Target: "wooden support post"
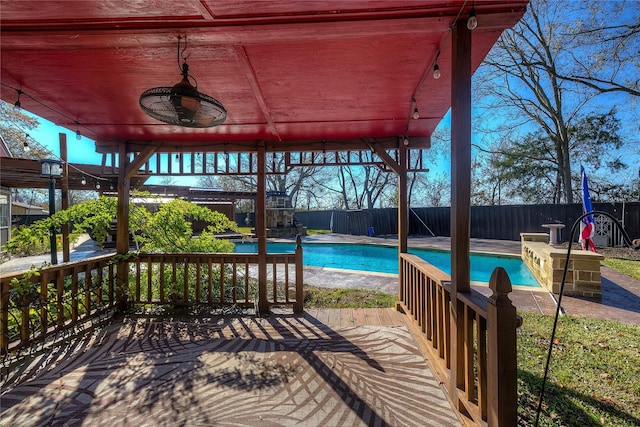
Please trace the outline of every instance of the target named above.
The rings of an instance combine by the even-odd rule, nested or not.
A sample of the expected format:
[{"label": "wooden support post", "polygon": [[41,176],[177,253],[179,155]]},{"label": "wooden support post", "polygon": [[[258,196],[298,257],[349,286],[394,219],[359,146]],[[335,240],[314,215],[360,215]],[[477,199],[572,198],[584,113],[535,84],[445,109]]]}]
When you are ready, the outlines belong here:
[{"label": "wooden support post", "polygon": [[398,248],[400,253],[407,253],[408,247],[409,215],[407,179],[407,163],[408,151],[406,146],[402,143],[398,147],[399,155],[398,182],[399,201],[398,202]]},{"label": "wooden support post", "polygon": [[[63,171],[61,179],[61,209],[65,210],[69,208],[69,182],[68,178],[69,174],[66,133],[59,133],[60,149],[60,153]],[[63,258],[63,262],[69,262],[70,258],[69,223],[64,223],[61,228],[62,236]]]},{"label": "wooden support post", "polygon": [[[117,229],[116,234],[116,250],[118,254],[127,254],[129,250],[129,230],[128,226],[129,220],[129,206],[130,178],[126,172],[128,161],[127,146],[123,143],[119,144],[118,185]],[[117,306],[123,311],[127,310],[128,265],[128,261],[119,261],[117,267],[116,288]]]},{"label": "wooden support post", "polygon": [[516,330],[519,325],[515,308],[508,296],[512,289],[511,282],[504,268],[498,267],[493,272],[491,276],[489,286],[493,293],[488,302],[487,309],[487,384],[488,388],[487,397],[487,422],[489,426],[517,426],[517,409],[518,405],[517,386],[517,345]]},{"label": "wooden support post", "polygon": [[464,338],[464,330],[463,326],[464,307],[457,299],[457,292],[470,293],[470,192],[471,170],[471,31],[467,28],[465,20],[459,20],[455,25],[452,32],[451,98],[451,220],[451,305],[450,309],[451,333],[450,341],[451,369],[450,397],[455,402],[459,402],[458,391],[465,388]]},{"label": "wooden support post", "polygon": [[266,159],[264,141],[258,145],[257,162],[258,162],[257,179],[256,212],[255,211],[256,227],[255,226],[258,242],[258,302],[257,313],[266,315],[269,311],[269,303],[267,299],[267,271],[266,264],[267,262],[266,251],[266,169],[265,165]]},{"label": "wooden support post", "polygon": [[301,236],[298,234],[296,237],[295,262],[295,271],[296,277],[295,281],[296,291],[296,301],[294,307],[294,313],[302,313],[304,309],[303,276],[303,251],[301,243]]},{"label": "wooden support post", "polygon": [[404,139],[402,137],[398,147],[399,155],[399,160],[397,172],[398,176],[398,250],[399,254],[398,259],[398,297],[399,301],[404,301],[403,288],[403,284],[405,280],[404,273],[401,263],[400,254],[404,254],[408,252],[408,232],[409,214],[407,180],[407,147],[403,144]]}]

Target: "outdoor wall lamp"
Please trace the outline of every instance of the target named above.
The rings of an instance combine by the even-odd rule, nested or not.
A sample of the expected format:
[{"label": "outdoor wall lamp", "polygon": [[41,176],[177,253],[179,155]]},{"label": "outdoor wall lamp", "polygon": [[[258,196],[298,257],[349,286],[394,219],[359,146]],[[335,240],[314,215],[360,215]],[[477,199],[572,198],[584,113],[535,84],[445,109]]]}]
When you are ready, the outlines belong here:
[{"label": "outdoor wall lamp", "polygon": [[[55,159],[46,159],[41,161],[41,176],[49,178],[49,216],[51,217],[55,212],[55,179],[62,177],[62,162]],[[51,262],[53,265],[57,264],[56,232],[55,227],[51,227],[50,232]]]}]

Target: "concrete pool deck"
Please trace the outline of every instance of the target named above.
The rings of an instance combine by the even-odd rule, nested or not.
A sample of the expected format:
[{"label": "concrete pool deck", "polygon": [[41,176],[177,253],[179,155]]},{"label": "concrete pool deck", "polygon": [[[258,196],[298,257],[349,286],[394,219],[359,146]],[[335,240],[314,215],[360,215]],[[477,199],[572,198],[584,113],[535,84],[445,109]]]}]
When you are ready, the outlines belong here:
[{"label": "concrete pool deck", "polygon": [[[602,285],[602,299],[593,299],[563,296],[562,307],[565,313],[569,315],[605,319],[640,325],[640,281],[601,265]],[[373,289],[395,294],[398,288],[397,274],[369,273],[314,267],[304,267],[304,282],[310,285],[324,287],[357,288]],[[555,298],[543,288],[525,289],[517,286],[510,296],[517,310],[552,315],[556,310]],[[332,243],[367,243],[391,245],[397,245],[397,236],[378,237],[358,236],[334,234],[320,234],[304,237],[303,242]],[[470,246],[472,252],[520,255],[520,241],[513,241],[478,239],[472,239]],[[34,257],[14,258],[0,265],[0,274],[26,270],[32,265],[38,266],[51,260],[49,254]],[[91,240],[86,237],[76,242],[71,251],[72,261],[115,252],[111,250],[102,250]],[[410,237],[408,243],[410,247],[450,250],[450,239],[446,237]],[[486,295],[491,292],[486,285],[475,284],[473,288]],[[58,260],[63,258],[59,253]],[[292,241],[282,239],[278,241]]]}]

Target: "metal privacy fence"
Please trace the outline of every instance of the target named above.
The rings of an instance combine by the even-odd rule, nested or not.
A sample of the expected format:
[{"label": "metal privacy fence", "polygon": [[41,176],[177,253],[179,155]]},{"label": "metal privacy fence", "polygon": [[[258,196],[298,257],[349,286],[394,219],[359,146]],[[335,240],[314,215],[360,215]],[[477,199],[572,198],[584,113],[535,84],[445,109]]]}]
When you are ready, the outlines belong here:
[{"label": "metal privacy fence", "polygon": [[[471,238],[478,238],[520,241],[520,232],[549,232],[548,228],[541,227],[543,224],[558,223],[564,224],[566,228],[560,229],[559,241],[567,241],[573,222],[582,214],[582,204],[560,205],[543,205],[475,206],[471,208]],[[368,235],[372,231],[377,235],[396,235],[398,227],[397,208],[348,211],[297,211],[295,215],[297,220],[310,229],[331,229],[334,233],[357,235]],[[445,207],[437,208],[412,208],[409,213],[409,235],[421,235],[450,236],[450,208]],[[607,212],[615,216],[623,225],[631,238],[640,238],[640,202],[631,203],[594,203],[594,210]],[[602,240],[611,245],[620,245],[622,240],[612,224],[603,224],[600,228],[603,233],[610,233],[609,238]]]}]

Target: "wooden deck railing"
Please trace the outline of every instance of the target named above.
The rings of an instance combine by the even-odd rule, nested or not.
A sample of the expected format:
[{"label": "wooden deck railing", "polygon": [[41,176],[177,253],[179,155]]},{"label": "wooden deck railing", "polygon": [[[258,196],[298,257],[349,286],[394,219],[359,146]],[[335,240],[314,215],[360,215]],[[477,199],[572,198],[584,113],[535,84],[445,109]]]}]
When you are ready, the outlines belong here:
[{"label": "wooden deck railing", "polygon": [[[129,261],[129,302],[136,304],[172,305],[179,306],[208,305],[224,305],[253,306],[258,298],[258,254],[198,253],[180,253],[178,254],[141,254]],[[296,313],[303,312],[302,274],[302,252],[299,247],[294,254],[267,254],[267,298],[270,305],[291,305]]]},{"label": "wooden deck railing", "polygon": [[[49,336],[96,318],[123,305],[121,299],[126,297],[128,305],[168,305],[177,306],[226,305],[253,306],[258,296],[258,254],[211,253],[151,254],[130,253],[126,255],[109,255],[23,272],[0,276],[0,354],[26,347]],[[291,305],[295,313],[303,312],[303,277],[302,248],[299,242],[294,254],[266,254],[267,266],[266,294],[269,305]],[[127,279],[123,281],[117,279],[117,262],[126,263]]]},{"label": "wooden deck railing", "polygon": [[[411,329],[418,338],[420,347],[442,382],[447,388],[455,406],[478,425],[507,426],[517,425],[517,396],[516,329],[519,323],[515,308],[507,296],[511,291],[511,284],[505,271],[499,267],[494,271],[489,285],[494,294],[488,299],[476,291],[469,293],[457,293],[457,304],[461,305],[461,310],[453,310],[450,277],[414,255],[400,254],[400,275],[399,306],[407,315]],[[452,360],[451,348],[456,352],[457,366],[463,366],[462,370],[451,368]],[[457,327],[457,345],[452,346],[452,329]],[[452,314],[463,312],[463,317],[457,319],[457,326]]]},{"label": "wooden deck railing", "polygon": [[35,342],[87,321],[93,321],[112,309],[116,303],[115,274],[115,265],[110,262],[112,255],[106,255],[75,262],[52,266],[36,270],[0,276],[0,353],[6,353],[11,350],[26,347]]}]

